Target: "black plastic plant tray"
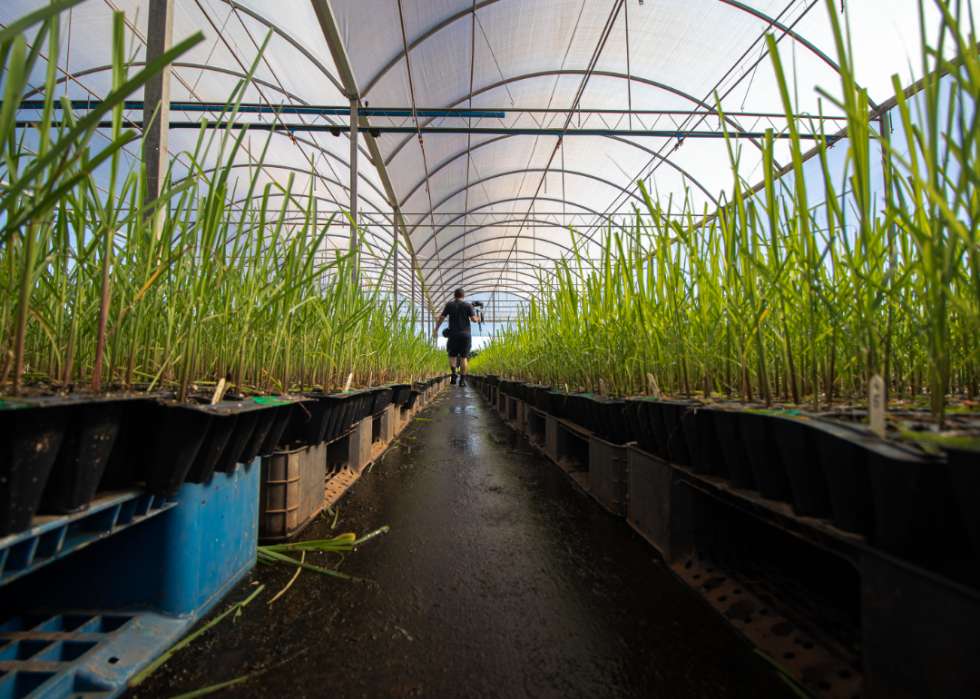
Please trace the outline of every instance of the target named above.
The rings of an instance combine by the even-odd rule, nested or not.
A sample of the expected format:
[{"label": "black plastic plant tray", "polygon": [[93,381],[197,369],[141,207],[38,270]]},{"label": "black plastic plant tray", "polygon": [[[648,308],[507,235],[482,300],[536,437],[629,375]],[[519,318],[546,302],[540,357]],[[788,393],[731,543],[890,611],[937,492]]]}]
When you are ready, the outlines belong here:
[{"label": "black plastic plant tray", "polygon": [[874,545],[890,553],[914,560],[929,556],[946,538],[943,533],[947,519],[955,509],[947,462],[945,458],[927,457],[913,449],[872,437],[859,437],[856,441],[864,446],[867,452],[875,525],[871,540]]},{"label": "black plastic plant tray", "polygon": [[339,394],[332,394],[324,398],[333,404],[333,405],[325,436],[325,441],[329,442],[334,440],[340,436],[344,420],[349,407],[348,402],[349,395]]},{"label": "black plastic plant tray", "polygon": [[871,490],[868,454],[863,442],[871,436],[861,428],[857,429],[839,421],[833,420],[814,419],[809,422],[827,488],[835,525],[843,531],[872,536],[874,529],[874,507]]},{"label": "black plastic plant tray", "polygon": [[764,498],[787,502],[792,502],[792,490],[780,450],[775,437],[772,415],[753,410],[746,410],[734,413],[737,417],[737,423],[744,442],[758,491]]},{"label": "black plastic plant tray", "polygon": [[409,395],[409,399],[406,404],[406,408],[410,409],[414,408],[416,402],[420,394],[419,390],[411,390]]},{"label": "black plastic plant tray", "polygon": [[956,498],[963,524],[970,538],[976,556],[980,558],[980,497],[980,449],[965,447],[946,447],[949,466],[951,486]]},{"label": "black plastic plant tray", "polygon": [[338,436],[345,434],[350,431],[352,427],[355,423],[360,421],[360,417],[362,408],[362,397],[358,394],[354,393],[346,394],[346,398],[344,402],[345,410],[342,421],[339,427]]},{"label": "black plastic plant tray", "polygon": [[95,493],[118,435],[127,399],[86,402],[76,407],[72,412],[66,427],[66,431],[50,474],[39,511],[44,513],[67,514],[78,512],[87,508]]},{"label": "black plastic plant tray", "polygon": [[239,462],[250,463],[244,459],[246,448],[263,418],[264,413],[270,413],[269,409],[262,411],[252,411],[240,414],[236,419],[235,427],[229,439],[214,465],[213,472],[230,473]]},{"label": "black plastic plant tray", "polygon": [[206,482],[216,470],[220,472],[228,472],[238,461],[244,451],[245,444],[258,422],[259,412],[276,409],[247,399],[242,401],[222,401],[209,408],[214,417],[202,444],[185,478],[187,482],[198,484]]},{"label": "black plastic plant tray", "polygon": [[282,396],[277,398],[281,399],[285,404],[279,406],[276,419],[259,453],[260,456],[271,456],[281,444],[287,428],[297,412],[302,412],[304,419],[308,413],[304,404],[313,401],[303,398]]},{"label": "black plastic plant tray", "polygon": [[394,391],[392,402],[397,405],[403,405],[408,402],[411,389],[411,384],[394,384],[392,387]]},{"label": "black plastic plant tray", "polygon": [[[240,463],[250,463],[257,458],[262,447],[273,428],[277,420],[279,409],[279,405],[274,404],[266,406],[269,409],[259,412],[259,416],[258,421],[251,433],[242,451],[240,458]],[[231,468],[235,465],[231,463]]]},{"label": "black plastic plant tray", "polygon": [[[701,406],[700,402],[692,401],[659,400],[659,406],[660,418],[663,422],[663,433],[666,439],[667,451],[671,463],[683,466],[692,466],[692,459],[684,427],[682,423],[686,421],[686,415],[692,408]],[[691,424],[688,429],[696,430],[696,424]]]},{"label": "black plastic plant tray", "polygon": [[792,499],[794,510],[798,515],[827,518],[833,515],[831,501],[820,453],[817,443],[817,430],[812,428],[813,417],[802,415],[774,415],[772,426],[793,495]]},{"label": "black plastic plant tray", "polygon": [[739,410],[717,407],[703,409],[713,413],[713,423],[718,441],[723,447],[722,454],[725,467],[734,486],[740,489],[756,490],[755,474],[750,463],[747,450],[738,425]]},{"label": "black plastic plant tray", "polygon": [[393,390],[389,387],[380,387],[372,389],[373,397],[373,401],[370,412],[371,415],[376,416],[385,410],[391,403]]},{"label": "black plastic plant tray", "polygon": [[647,436],[639,421],[639,411],[641,398],[631,397],[625,401],[623,412],[624,417],[629,424],[632,432],[639,448],[644,451],[650,453],[649,441]]},{"label": "black plastic plant tray", "polygon": [[316,396],[313,400],[306,402],[301,406],[308,412],[304,413],[302,409],[294,411],[294,424],[298,415],[302,415],[300,421],[303,428],[302,442],[310,446],[317,446],[325,440],[327,430],[337,406],[334,402],[321,399],[321,396]]},{"label": "black plastic plant tray", "polygon": [[[38,506],[68,430],[75,424],[76,432],[81,428],[76,417],[83,401],[52,397],[31,399],[0,399],[0,482],[3,486],[0,490],[0,537],[27,529]],[[64,467],[69,467],[70,455],[65,457]],[[73,447],[77,453],[78,442]]]},{"label": "black plastic plant tray", "polygon": [[310,399],[298,405],[290,414],[290,418],[278,442],[278,448],[285,449],[291,449],[303,444],[315,445],[320,443],[320,433],[325,430],[329,416],[318,404],[318,399],[314,396],[303,395]]}]

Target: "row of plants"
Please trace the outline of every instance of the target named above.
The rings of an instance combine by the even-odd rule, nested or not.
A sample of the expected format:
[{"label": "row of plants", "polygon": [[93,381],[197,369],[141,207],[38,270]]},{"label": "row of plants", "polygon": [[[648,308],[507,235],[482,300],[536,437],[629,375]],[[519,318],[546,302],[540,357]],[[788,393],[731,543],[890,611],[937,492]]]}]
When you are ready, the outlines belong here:
[{"label": "row of plants", "polygon": [[[855,85],[851,46],[832,6],[827,5],[837,41],[843,99],[824,97],[849,117],[847,141],[820,143],[815,157],[823,175],[806,184],[800,136],[791,119],[792,182],[777,177],[772,131],[763,142],[764,182],[756,193],[739,176],[739,150],[728,147],[735,185],[718,212],[698,211],[656,199],[640,181],[647,208],[628,229],[606,231],[600,261],[591,265],[578,256],[556,263],[553,275],[540,275],[542,293],[524,308],[516,324],[498,334],[471,364],[476,380],[620,445],[633,440],[642,450],[700,474],[728,479],[731,488],[757,491],[762,498],[791,503],[799,516],[830,519],[840,531],[862,535],[873,545],[980,588],[980,419],[976,412],[980,382],[980,140],[980,54],[967,17],[956,14],[959,4],[936,0],[944,16],[937,43],[925,43],[922,90],[908,98],[896,78],[892,124],[911,148],[907,154],[872,129],[866,93]],[[872,158],[884,156],[888,190],[884,210],[875,210]],[[788,115],[793,106],[775,40],[768,45]],[[830,147],[847,148],[843,178],[835,181],[827,153]]]},{"label": "row of plants", "polygon": [[[139,70],[127,65],[122,13],[114,14],[112,91],[81,118],[64,102],[56,109],[56,65],[42,61],[41,49],[58,56],[60,14],[80,0],[60,0],[0,30],[0,64],[4,77],[0,124],[0,429],[0,536],[28,527],[35,511],[70,512],[85,508],[96,490],[141,484],[160,495],[174,495],[186,476],[197,482],[275,449],[282,440],[322,440],[390,403],[410,400],[409,380],[435,376],[443,358],[417,331],[417,319],[383,295],[377,281],[360,278],[352,252],[326,258],[321,251],[334,216],[325,223],[312,192],[297,191],[292,178],[283,184],[257,185],[271,140],[257,153],[246,133],[203,124],[194,148],[172,160],[156,200],[147,200],[149,176],[139,157],[142,136],[124,122],[123,101],[202,38],[198,33]],[[233,121],[248,80],[236,87],[218,121]],[[25,115],[20,98],[30,90],[41,90],[44,106]],[[383,279],[391,259],[368,246],[362,234],[359,255],[377,257]],[[234,165],[247,158],[251,166],[245,184],[231,180]],[[107,117],[113,125],[108,132],[98,126]]]},{"label": "row of plants", "polygon": [[[730,196],[716,214],[654,197],[640,181],[648,211],[637,212],[631,229],[607,230],[597,264],[578,257],[556,262],[553,274],[540,274],[541,293],[524,308],[516,324],[500,332],[473,363],[473,371],[525,379],[554,386],[618,394],[645,393],[804,406],[812,409],[865,402],[871,378],[880,375],[893,408],[926,409],[941,424],[948,410],[972,409],[980,390],[980,211],[980,121],[980,59],[966,20],[953,13],[957,4],[939,1],[944,18],[938,43],[924,45],[923,90],[908,99],[895,77],[897,104],[891,111],[892,128],[903,133],[911,150],[905,155],[871,128],[866,91],[857,87],[849,42],[832,7],[828,10],[837,38],[843,100],[824,97],[848,115],[848,140],[840,142],[822,141],[816,156],[823,174],[804,186],[803,147],[794,120],[788,120],[793,163],[791,183],[777,178],[772,131],[763,142],[764,186],[755,194],[739,175],[740,150],[729,144],[730,164],[735,176]],[[881,148],[885,157],[889,196],[884,210],[874,210],[874,159]],[[793,111],[787,81],[774,39],[768,45],[788,115]],[[843,177],[836,182],[827,156],[830,147],[848,149]]]}]

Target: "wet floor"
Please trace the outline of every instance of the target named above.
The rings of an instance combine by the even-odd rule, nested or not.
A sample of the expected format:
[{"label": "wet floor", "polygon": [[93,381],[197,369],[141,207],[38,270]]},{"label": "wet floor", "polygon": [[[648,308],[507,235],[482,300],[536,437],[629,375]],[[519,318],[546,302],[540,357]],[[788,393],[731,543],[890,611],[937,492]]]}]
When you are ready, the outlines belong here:
[{"label": "wet floor", "polygon": [[[400,435],[397,445],[340,500],[337,528],[322,520],[303,533],[303,540],[326,538],[348,531],[362,534],[388,524],[391,532],[363,545],[340,564],[339,570],[375,581],[353,584],[304,571],[289,590],[271,606],[267,602],[288,583],[295,570],[258,568],[246,577],[211,616],[246,598],[262,583],[267,587],[234,624],[228,617],[126,697],[171,697],[263,670],[260,674],[217,695],[232,697],[661,697],[794,697],[767,665],[722,620],[667,570],[652,547],[574,486],[566,474],[541,455],[499,417],[474,388],[448,387],[422,415]],[[309,563],[328,565],[327,554],[306,555]]]}]

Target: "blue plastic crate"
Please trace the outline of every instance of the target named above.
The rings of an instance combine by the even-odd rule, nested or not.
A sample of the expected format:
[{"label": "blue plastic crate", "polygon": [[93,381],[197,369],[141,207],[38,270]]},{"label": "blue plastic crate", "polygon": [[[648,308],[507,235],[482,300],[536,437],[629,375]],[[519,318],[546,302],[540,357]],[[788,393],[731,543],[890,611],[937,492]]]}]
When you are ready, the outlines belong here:
[{"label": "blue plastic crate", "polygon": [[128,679],[174,643],[189,626],[189,620],[169,618],[153,613],[105,614],[95,612],[76,612],[61,614],[25,614],[0,625],[0,699],[76,699],[119,696],[124,690]]},{"label": "blue plastic crate", "polygon": [[0,587],[59,559],[174,507],[176,502],[166,502],[164,498],[144,493],[138,490],[99,494],[85,512],[66,516],[36,516],[30,529],[0,539]]},{"label": "blue plastic crate", "polygon": [[[85,514],[101,523],[102,535],[93,537],[89,525],[77,537],[72,535],[72,517],[21,533],[6,551],[29,542],[33,557],[29,566],[10,569],[24,571],[17,582],[4,588],[4,593],[13,596],[17,609],[40,609],[38,613],[21,613],[0,625],[0,699],[75,699],[116,697],[124,691],[128,680],[173,644],[254,566],[257,543],[259,460],[247,466],[239,465],[230,473],[216,473],[206,484],[184,484],[176,497],[161,506],[152,518],[140,495]],[[54,531],[61,542],[57,557],[41,558],[43,537]],[[136,526],[119,526],[129,516],[129,524],[144,522]],[[64,546],[73,540],[82,546]]]}]

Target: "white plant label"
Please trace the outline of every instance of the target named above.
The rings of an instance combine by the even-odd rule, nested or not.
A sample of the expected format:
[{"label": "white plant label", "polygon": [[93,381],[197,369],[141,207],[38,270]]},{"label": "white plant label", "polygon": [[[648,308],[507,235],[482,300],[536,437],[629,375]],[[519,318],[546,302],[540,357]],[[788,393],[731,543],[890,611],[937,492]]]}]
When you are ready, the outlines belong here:
[{"label": "white plant label", "polygon": [[373,386],[373,371],[369,373],[369,379],[368,386],[369,388]]},{"label": "white plant label", "polygon": [[217,404],[222,398],[224,394],[227,382],[225,378],[221,378],[218,382],[214,393],[210,401],[211,405]]},{"label": "white plant label", "polygon": [[568,394],[570,393],[569,388],[567,383],[565,384],[564,385],[565,389],[565,393]]},{"label": "white plant label", "polygon": [[344,390],[345,393],[349,391],[351,386],[353,376],[352,372],[351,374],[349,374],[347,379],[346,382]]},{"label": "white plant label", "polygon": [[653,397],[660,398],[660,392],[655,378],[652,373],[647,373],[647,376],[651,392]]},{"label": "white plant label", "polygon": [[886,424],[885,417],[884,381],[880,375],[874,375],[869,382],[868,395],[868,407],[869,425],[871,430],[880,437],[884,437]]}]

